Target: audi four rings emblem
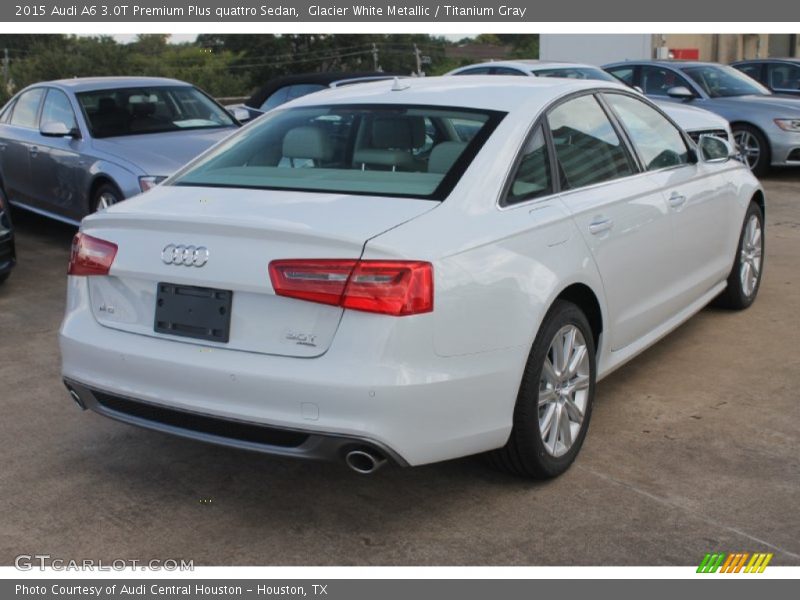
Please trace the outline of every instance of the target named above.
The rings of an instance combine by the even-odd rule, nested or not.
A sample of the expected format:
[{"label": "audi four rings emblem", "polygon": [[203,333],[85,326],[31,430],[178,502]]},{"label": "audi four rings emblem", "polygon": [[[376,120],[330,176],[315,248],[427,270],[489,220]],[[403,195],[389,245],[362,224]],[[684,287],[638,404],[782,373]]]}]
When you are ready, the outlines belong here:
[{"label": "audi four rings emblem", "polygon": [[209,250],[205,247],[201,246],[199,247],[182,245],[168,244],[162,251],[161,255],[162,261],[166,264],[201,267],[205,265],[209,258]]}]

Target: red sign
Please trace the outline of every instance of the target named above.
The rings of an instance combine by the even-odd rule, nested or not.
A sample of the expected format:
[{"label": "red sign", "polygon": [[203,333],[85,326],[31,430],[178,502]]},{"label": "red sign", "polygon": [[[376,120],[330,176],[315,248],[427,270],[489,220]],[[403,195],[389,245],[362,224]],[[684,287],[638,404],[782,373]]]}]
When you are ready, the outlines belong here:
[{"label": "red sign", "polygon": [[695,48],[682,48],[680,49],[670,49],[670,53],[674,59],[693,60],[699,60],[699,49]]}]

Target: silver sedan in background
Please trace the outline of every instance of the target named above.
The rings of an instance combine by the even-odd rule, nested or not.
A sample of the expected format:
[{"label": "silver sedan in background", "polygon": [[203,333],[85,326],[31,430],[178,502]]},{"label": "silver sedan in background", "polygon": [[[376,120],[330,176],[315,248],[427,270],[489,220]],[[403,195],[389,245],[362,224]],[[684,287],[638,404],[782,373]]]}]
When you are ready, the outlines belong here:
[{"label": "silver sedan in background", "polygon": [[800,99],[777,95],[736,69],[715,63],[691,61],[626,61],[607,65],[603,68],[626,84],[641,88],[651,99],[681,103],[709,110],[727,119],[731,124],[736,142],[754,174],[762,175],[772,166],[800,166]]},{"label": "silver sedan in background", "polygon": [[39,83],[26,88],[13,97],[0,112],[0,186],[10,204],[75,225],[86,215],[149,189],[238,127],[238,122],[222,107],[198,88],[178,80],[138,77],[100,77],[71,79]]}]

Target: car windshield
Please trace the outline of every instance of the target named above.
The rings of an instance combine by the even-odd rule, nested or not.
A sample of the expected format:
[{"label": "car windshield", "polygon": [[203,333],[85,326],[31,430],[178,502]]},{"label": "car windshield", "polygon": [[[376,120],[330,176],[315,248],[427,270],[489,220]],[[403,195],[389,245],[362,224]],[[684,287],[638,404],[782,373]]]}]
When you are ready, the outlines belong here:
[{"label": "car windshield", "polygon": [[618,83],[617,79],[608,73],[599,68],[585,67],[571,67],[567,68],[556,68],[536,70],[534,74],[539,77],[551,77],[575,79],[582,79],[608,81]]},{"label": "car windshield", "polygon": [[78,93],[77,97],[93,137],[100,138],[164,132],[191,129],[215,128],[233,126],[235,121],[221,107],[199,90],[191,86],[155,86],[109,89]]},{"label": "car windshield", "polygon": [[750,95],[770,95],[769,91],[748,76],[729,66],[705,65],[706,66],[687,67],[682,69],[709,97],[714,98]]},{"label": "car windshield", "polygon": [[503,113],[470,109],[393,105],[352,105],[297,107],[272,111],[225,142],[210,154],[191,164],[175,176],[173,185],[233,187],[444,199],[502,117]]}]

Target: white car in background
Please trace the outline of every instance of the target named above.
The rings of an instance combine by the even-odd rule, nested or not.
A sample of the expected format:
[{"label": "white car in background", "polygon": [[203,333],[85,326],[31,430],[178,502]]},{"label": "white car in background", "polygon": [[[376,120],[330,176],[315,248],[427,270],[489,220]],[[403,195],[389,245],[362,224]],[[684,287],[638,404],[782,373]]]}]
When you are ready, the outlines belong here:
[{"label": "white car in background", "polygon": [[[502,75],[548,77],[615,82],[620,81],[598,66],[580,63],[519,59],[521,60],[493,61],[473,64],[455,69],[445,75]],[[730,124],[725,118],[709,111],[691,106],[655,100],[655,103],[697,142],[701,135],[712,135],[726,139],[732,146],[736,147]]]},{"label": "white car in background", "polygon": [[122,421],[199,440],[287,456],[335,459],[364,474],[386,463],[418,465],[489,451],[500,466],[525,477],[553,477],[565,471],[576,457],[588,429],[596,382],[674,329],[712,300],[740,310],[754,302],[761,277],[765,202],[763,189],[746,167],[730,158],[731,146],[714,136],[700,137],[698,148],[653,103],[619,83],[549,78],[452,77],[372,83],[313,94],[282,106],[231,136],[148,193],[84,219],[70,258],[67,308],[60,334],[64,380],[77,404]]}]

